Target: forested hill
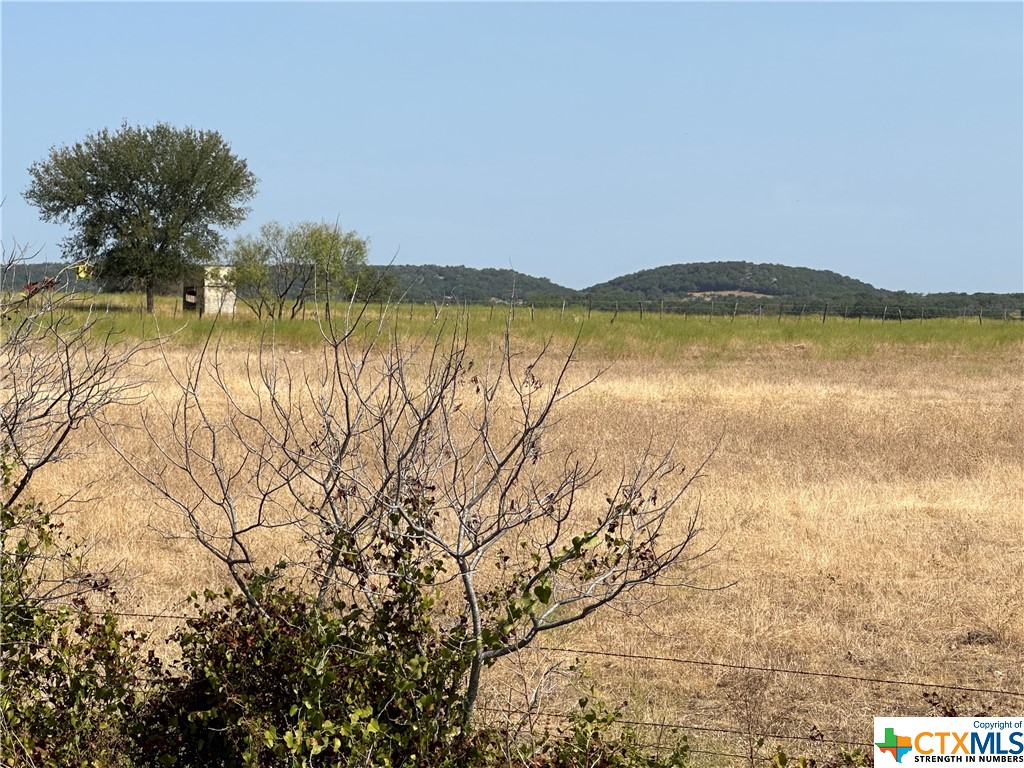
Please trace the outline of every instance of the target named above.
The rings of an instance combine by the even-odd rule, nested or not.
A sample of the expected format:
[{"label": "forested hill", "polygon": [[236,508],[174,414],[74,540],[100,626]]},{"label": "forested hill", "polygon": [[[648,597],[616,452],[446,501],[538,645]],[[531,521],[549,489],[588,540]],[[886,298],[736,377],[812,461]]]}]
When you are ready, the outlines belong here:
[{"label": "forested hill", "polygon": [[589,298],[604,300],[655,301],[663,299],[691,299],[704,292],[760,294],[773,297],[827,298],[856,294],[870,294],[876,297],[883,293],[866,283],[828,271],[744,262],[712,262],[666,266],[634,273],[578,291],[558,285],[545,278],[537,278],[507,269],[478,269],[461,266],[456,267],[396,265],[387,269],[396,277],[400,291],[406,292],[407,299],[415,301],[440,301],[444,299],[475,302],[495,299],[508,300],[512,295],[525,301],[534,301]]},{"label": "forested hill", "polygon": [[630,274],[588,288],[582,293],[595,298],[625,298],[649,301],[690,298],[695,294],[710,293],[758,294],[767,297],[797,297],[811,299],[822,299],[853,295],[885,293],[867,283],[829,271],[772,264],[755,264],[737,261],[669,265]]},{"label": "forested hill", "polygon": [[708,302],[719,296],[731,296],[748,311],[756,310],[759,303],[843,304],[846,308],[880,309],[884,306],[926,308],[939,312],[1020,310],[1024,305],[1024,293],[979,294],[949,293],[923,295],[877,288],[868,283],[830,271],[782,265],[729,261],[670,265],[630,274],[578,291],[508,269],[400,265],[389,268],[408,301],[507,301],[514,294],[518,300],[539,304],[557,304],[564,300],[593,302],[595,306],[619,303],[630,306],[637,301],[683,303]]},{"label": "forested hill", "polygon": [[508,301],[514,297],[528,302],[561,300],[575,297],[577,292],[554,283],[548,279],[529,276],[507,269],[484,268],[479,269],[462,266],[408,265],[393,265],[385,269],[397,279],[398,290],[409,301],[423,302],[428,301],[487,302],[493,299]]},{"label": "forested hill", "polygon": [[[495,299],[508,302],[514,297],[527,302],[559,301],[579,296],[576,291],[556,284],[546,278],[537,278],[507,269],[479,269],[460,266],[412,265],[393,265],[388,267],[376,266],[377,270],[385,270],[397,280],[396,295],[412,302],[448,301],[478,303]],[[43,281],[47,277],[61,275],[60,283],[70,282],[72,290],[99,291],[103,286],[94,281],[78,283],[73,270],[67,270],[65,264],[49,262],[19,264],[4,275],[3,290],[21,290],[26,283]],[[175,293],[180,289],[168,285],[162,293]]]},{"label": "forested hill", "polygon": [[[730,261],[683,264],[659,267],[623,276],[581,291],[581,295],[591,301],[632,303],[637,301],[682,303],[705,302],[724,295],[748,312],[763,304],[783,303],[815,305],[843,305],[846,310],[874,312],[886,306],[939,313],[994,311],[1020,312],[1024,306],[1024,293],[946,293],[918,294],[877,288],[865,282],[830,271],[780,265]],[[1006,286],[1011,289],[1024,286]]]}]

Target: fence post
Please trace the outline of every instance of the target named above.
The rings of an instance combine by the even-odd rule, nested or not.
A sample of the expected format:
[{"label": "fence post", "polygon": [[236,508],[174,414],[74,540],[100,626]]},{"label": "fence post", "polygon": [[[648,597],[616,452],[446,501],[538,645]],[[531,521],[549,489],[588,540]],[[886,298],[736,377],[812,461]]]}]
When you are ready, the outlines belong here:
[{"label": "fence post", "polygon": [[560,315],[560,322],[563,318],[566,304],[566,301],[563,299]]},{"label": "fence post", "polygon": [[731,322],[734,322],[738,308],[738,301],[734,304],[734,308],[732,313]]},{"label": "fence post", "polygon": [[662,299],[660,305],[660,307],[659,318],[663,317],[664,313],[664,299]]},{"label": "fence post", "polygon": [[979,326],[980,324],[981,326],[982,322],[983,309],[979,309],[979,316],[978,314]]},{"label": "fence post", "polygon": [[825,324],[828,310],[828,304],[826,303],[824,307],[822,318],[822,324]]},{"label": "fence post", "polygon": [[783,312],[783,306],[782,302],[780,302],[779,307],[778,324],[782,324],[781,323]]},{"label": "fence post", "polygon": [[531,302],[530,307],[530,317],[532,323],[534,320],[534,304],[535,303]]},{"label": "fence post", "polygon": [[639,304],[640,315],[640,319],[642,322],[643,318],[643,312],[644,314],[643,305],[643,301],[641,300],[637,303]]},{"label": "fence post", "polygon": [[882,323],[884,324],[885,321],[887,317],[887,313],[888,309],[887,304],[884,308],[883,312]]},{"label": "fence post", "polygon": [[588,299],[588,320],[590,319],[592,310],[592,299]]},{"label": "fence post", "polygon": [[902,321],[902,313],[901,309],[897,306],[898,320],[901,325]]}]

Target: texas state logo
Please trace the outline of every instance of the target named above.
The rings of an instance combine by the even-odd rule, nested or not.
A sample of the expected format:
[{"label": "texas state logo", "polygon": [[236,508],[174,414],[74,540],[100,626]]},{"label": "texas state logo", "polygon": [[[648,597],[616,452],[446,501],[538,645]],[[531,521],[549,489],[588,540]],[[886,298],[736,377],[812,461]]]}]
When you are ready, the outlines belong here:
[{"label": "texas state logo", "polygon": [[905,754],[912,751],[912,741],[909,736],[897,735],[894,728],[885,728],[885,737],[882,742],[876,742],[876,746],[879,752],[884,753],[889,753],[897,762],[901,762]]},{"label": "texas state logo", "polygon": [[891,768],[896,765],[931,763],[1014,763],[1024,765],[1024,716],[991,718],[914,718],[874,717],[874,755],[876,768]]}]

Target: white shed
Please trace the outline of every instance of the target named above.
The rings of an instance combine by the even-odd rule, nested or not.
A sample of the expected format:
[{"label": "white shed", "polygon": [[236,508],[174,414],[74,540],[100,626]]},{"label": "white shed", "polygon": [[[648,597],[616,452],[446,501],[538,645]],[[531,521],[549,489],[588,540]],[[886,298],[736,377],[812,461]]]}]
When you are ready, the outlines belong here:
[{"label": "white shed", "polygon": [[207,313],[233,315],[235,311],[236,295],[231,279],[231,268],[217,265],[198,268],[183,287],[182,306],[184,310],[197,310],[200,317]]}]

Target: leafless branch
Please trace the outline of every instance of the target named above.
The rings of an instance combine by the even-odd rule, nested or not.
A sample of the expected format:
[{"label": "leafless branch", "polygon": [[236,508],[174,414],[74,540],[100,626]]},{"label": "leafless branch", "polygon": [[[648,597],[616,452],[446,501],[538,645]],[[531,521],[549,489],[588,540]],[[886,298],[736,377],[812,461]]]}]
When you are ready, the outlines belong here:
[{"label": "leafless branch", "polygon": [[297,533],[301,548],[294,559],[318,604],[357,605],[368,611],[382,610],[397,583],[448,596],[439,606],[441,625],[452,628],[450,642],[472,655],[465,717],[470,717],[484,667],[528,645],[542,633],[576,622],[648,585],[685,584],[689,568],[707,552],[694,544],[700,530],[697,506],[679,514],[705,464],[687,472],[671,455],[648,448],[600,494],[598,452],[585,447],[562,450],[555,439],[557,405],[595,380],[577,372],[577,343],[559,355],[550,342],[528,358],[519,353],[508,327],[498,356],[479,367],[470,356],[466,323],[439,321],[427,336],[415,340],[400,330],[391,307],[374,319],[354,299],[317,317],[324,344],[293,363],[266,336],[237,369],[211,337],[175,376],[180,392],[173,406],[149,405],[142,423],[155,449],[150,461],[120,450],[133,469],[155,489],[163,505],[182,514],[197,541],[223,563],[241,589],[266,561],[257,555],[257,540],[265,530],[281,526]]}]

